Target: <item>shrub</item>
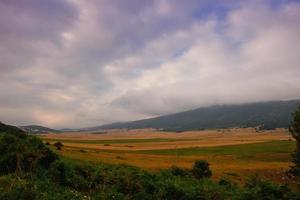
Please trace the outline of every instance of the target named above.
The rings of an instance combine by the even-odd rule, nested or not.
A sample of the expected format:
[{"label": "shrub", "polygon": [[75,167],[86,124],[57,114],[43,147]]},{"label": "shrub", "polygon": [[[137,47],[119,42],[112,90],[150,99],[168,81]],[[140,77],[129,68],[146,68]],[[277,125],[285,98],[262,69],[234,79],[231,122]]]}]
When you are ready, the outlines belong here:
[{"label": "shrub", "polygon": [[92,167],[88,165],[76,165],[71,167],[73,172],[72,176],[70,176],[71,183],[74,188],[81,191],[88,191],[95,186],[94,178],[96,173],[96,170]]},{"label": "shrub", "polygon": [[0,135],[0,173],[3,174],[12,173],[17,171],[20,172],[24,172],[33,171],[39,167],[43,167],[48,168],[53,161],[57,159],[57,156],[44,145],[41,140],[35,137],[24,135],[26,137],[19,137],[13,134],[4,133]]},{"label": "shrub", "polygon": [[49,149],[47,148],[43,148],[40,150],[40,154],[39,161],[38,163],[42,166],[46,168],[49,168],[51,163],[52,163],[59,158],[58,157],[58,156]]},{"label": "shrub", "polygon": [[170,169],[171,174],[175,176],[182,176],[180,177],[188,176],[190,175],[189,171],[186,169],[181,168],[176,166],[172,166]]},{"label": "shrub", "polygon": [[293,120],[289,128],[289,130],[296,141],[296,149],[294,153],[292,155],[294,166],[292,166],[291,171],[293,174],[294,175],[299,177],[300,180],[300,105],[297,110],[293,113]]},{"label": "shrub", "polygon": [[181,200],[188,199],[186,192],[180,187],[176,185],[172,182],[169,182],[165,184],[161,191],[161,199],[168,199],[172,200],[174,199]]},{"label": "shrub", "polygon": [[210,169],[209,168],[209,163],[207,161],[201,160],[197,160],[197,162],[196,160],[192,169],[192,173],[195,178],[199,179],[204,178],[208,178],[212,176],[212,173]]},{"label": "shrub", "polygon": [[5,153],[7,154],[1,156],[0,161],[0,174],[6,174],[11,173],[16,171],[17,165],[17,156],[15,152],[8,152],[10,153]]},{"label": "shrub", "polygon": [[259,199],[270,200],[286,200],[299,199],[299,195],[298,197],[294,194],[291,191],[286,185],[276,185],[270,182],[262,180],[256,176],[251,178],[247,181],[247,182],[243,190],[239,195],[238,199],[245,200]]},{"label": "shrub", "polygon": [[125,195],[124,194],[119,192],[115,189],[113,188],[109,188],[111,189],[107,189],[101,192],[99,192],[93,195],[93,199],[98,200],[109,200],[107,199],[112,200],[127,200],[131,199],[129,198]]},{"label": "shrub", "polygon": [[3,200],[21,200],[19,199],[26,200],[33,200],[37,199],[37,192],[35,189],[33,184],[23,180],[15,180],[13,181],[17,183],[14,184],[14,187],[8,187],[3,191],[1,191],[0,195],[0,199]]},{"label": "shrub", "polygon": [[61,150],[61,149],[63,146],[64,145],[60,142],[55,142],[54,145],[57,149],[57,150]]},{"label": "shrub", "polygon": [[68,184],[67,173],[71,171],[65,163],[61,161],[57,160],[58,161],[53,162],[50,167],[49,171],[49,175],[52,181],[61,185],[66,185]]}]

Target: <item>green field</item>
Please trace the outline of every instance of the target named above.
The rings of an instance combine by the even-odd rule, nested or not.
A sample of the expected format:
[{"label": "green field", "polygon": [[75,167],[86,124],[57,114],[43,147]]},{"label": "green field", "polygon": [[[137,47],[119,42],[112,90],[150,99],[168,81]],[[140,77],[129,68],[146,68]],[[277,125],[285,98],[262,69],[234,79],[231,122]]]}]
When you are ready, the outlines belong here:
[{"label": "green field", "polygon": [[182,155],[180,156],[187,155],[232,155],[239,156],[239,158],[249,158],[254,156],[258,154],[289,154],[295,149],[296,145],[294,141],[269,141],[271,142],[256,143],[252,144],[248,144],[230,145],[226,146],[208,147],[185,148],[175,149],[152,150],[136,151],[135,152],[148,154],[167,155]]},{"label": "green field", "polygon": [[295,148],[295,141],[269,141],[269,142],[223,146],[211,147],[184,148],[176,149],[150,150],[114,150],[104,149],[82,148],[66,146],[60,151],[55,150],[53,146],[50,147],[56,152],[64,157],[80,161],[89,161],[93,163],[102,163],[125,164],[140,167],[152,171],[169,168],[173,165],[185,168],[190,168],[195,160],[201,159],[209,162],[214,173],[213,177],[216,179],[233,174],[232,179],[239,182],[244,182],[250,175],[258,174],[262,177],[277,182],[282,182],[281,178],[284,174],[291,164],[291,154]]}]

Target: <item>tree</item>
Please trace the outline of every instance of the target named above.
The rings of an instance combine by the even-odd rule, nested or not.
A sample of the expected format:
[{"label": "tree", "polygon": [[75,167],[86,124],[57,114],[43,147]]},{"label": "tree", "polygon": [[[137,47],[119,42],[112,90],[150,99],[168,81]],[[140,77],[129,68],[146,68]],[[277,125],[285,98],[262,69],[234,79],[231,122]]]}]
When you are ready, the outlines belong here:
[{"label": "tree", "polygon": [[61,149],[63,146],[64,145],[60,142],[56,142],[55,144],[54,142],[54,146],[58,149],[56,150],[61,150]]},{"label": "tree", "polygon": [[197,160],[197,162],[196,160],[192,169],[192,173],[195,178],[199,179],[204,178],[208,178],[212,176],[212,173],[210,169],[209,168],[209,163],[207,161],[203,160]]},{"label": "tree", "polygon": [[292,154],[294,166],[292,166],[291,171],[293,174],[294,175],[300,177],[300,105],[295,112],[293,114],[293,120],[289,128],[289,130],[296,141],[296,149],[294,153]]}]

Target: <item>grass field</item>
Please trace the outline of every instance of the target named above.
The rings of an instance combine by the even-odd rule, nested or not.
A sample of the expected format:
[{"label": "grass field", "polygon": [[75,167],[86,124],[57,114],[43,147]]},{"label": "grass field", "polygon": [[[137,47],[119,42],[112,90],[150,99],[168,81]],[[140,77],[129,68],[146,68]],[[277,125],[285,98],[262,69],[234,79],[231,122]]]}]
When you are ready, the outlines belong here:
[{"label": "grass field", "polygon": [[75,133],[53,134],[42,136],[42,139],[52,144],[57,141],[61,141],[64,145],[61,151],[57,151],[53,146],[50,147],[63,156],[74,159],[94,162],[121,163],[137,166],[149,170],[157,170],[167,168],[174,165],[186,168],[190,168],[195,160],[200,159],[206,160],[211,164],[211,168],[214,174],[213,178],[218,179],[225,176],[239,182],[243,182],[247,176],[257,174],[265,178],[278,182],[284,183],[284,172],[288,169],[291,164],[291,154],[295,147],[295,142],[290,140],[290,136],[286,130],[282,129],[271,131],[258,132],[253,129],[229,129],[223,130],[198,131],[179,133],[168,133],[149,130],[147,131],[143,130],[139,135],[137,131],[117,132],[112,132],[105,134]]}]

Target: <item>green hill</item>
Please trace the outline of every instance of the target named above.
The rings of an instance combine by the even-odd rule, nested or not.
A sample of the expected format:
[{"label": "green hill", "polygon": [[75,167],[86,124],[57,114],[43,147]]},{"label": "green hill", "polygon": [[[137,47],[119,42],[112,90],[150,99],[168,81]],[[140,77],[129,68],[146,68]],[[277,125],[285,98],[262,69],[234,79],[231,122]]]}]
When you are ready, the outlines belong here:
[{"label": "green hill", "polygon": [[14,126],[3,124],[1,121],[0,124],[0,134],[5,133],[9,134],[16,135],[16,136],[25,134],[26,132]]},{"label": "green hill", "polygon": [[275,128],[288,127],[291,119],[291,114],[296,108],[300,104],[300,100],[291,100],[289,101],[278,101],[232,105],[225,105],[206,107],[188,111],[154,118],[128,122],[111,124],[90,128],[90,130],[105,129],[127,128],[128,129],[153,128],[178,131],[189,130],[210,129],[219,128],[242,127],[253,127],[260,126],[265,129],[271,129]]},{"label": "green hill", "polygon": [[27,126],[20,126],[21,129],[29,133],[34,134],[41,134],[54,133],[58,133],[61,131],[53,129],[47,127],[36,125],[29,125]]}]

